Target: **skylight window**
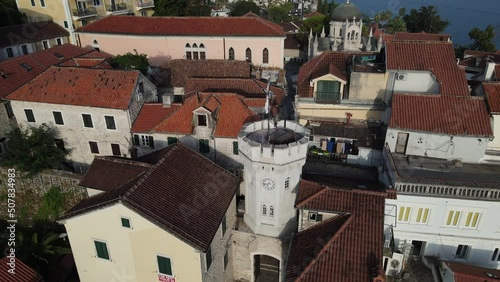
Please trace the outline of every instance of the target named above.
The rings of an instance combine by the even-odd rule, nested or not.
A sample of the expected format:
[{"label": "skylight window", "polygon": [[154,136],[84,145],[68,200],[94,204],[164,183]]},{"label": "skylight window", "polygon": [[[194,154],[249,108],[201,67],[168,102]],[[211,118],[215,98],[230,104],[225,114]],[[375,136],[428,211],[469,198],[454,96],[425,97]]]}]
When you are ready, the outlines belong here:
[{"label": "skylight window", "polygon": [[21,67],[28,71],[31,71],[32,69],[28,64],[24,63],[20,65],[22,66]]},{"label": "skylight window", "polygon": [[65,57],[60,53],[56,52],[55,54],[54,52],[54,56],[60,59],[63,59]]}]

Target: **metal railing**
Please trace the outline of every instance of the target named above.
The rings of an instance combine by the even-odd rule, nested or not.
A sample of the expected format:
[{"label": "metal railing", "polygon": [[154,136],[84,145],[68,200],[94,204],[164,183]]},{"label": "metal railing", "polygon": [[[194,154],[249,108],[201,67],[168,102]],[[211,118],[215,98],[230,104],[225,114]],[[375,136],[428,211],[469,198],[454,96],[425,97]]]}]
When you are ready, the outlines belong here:
[{"label": "metal railing", "polygon": [[106,5],[106,11],[109,12],[114,12],[121,11],[129,9],[128,8],[126,3],[117,3],[119,4],[111,5]]},{"label": "metal railing", "polygon": [[154,1],[137,1],[137,7],[147,7],[154,6]]},{"label": "metal railing", "polygon": [[81,9],[73,9],[73,16],[83,17],[84,16],[90,16],[97,15],[97,13],[96,8],[92,7],[87,7],[89,8]]}]

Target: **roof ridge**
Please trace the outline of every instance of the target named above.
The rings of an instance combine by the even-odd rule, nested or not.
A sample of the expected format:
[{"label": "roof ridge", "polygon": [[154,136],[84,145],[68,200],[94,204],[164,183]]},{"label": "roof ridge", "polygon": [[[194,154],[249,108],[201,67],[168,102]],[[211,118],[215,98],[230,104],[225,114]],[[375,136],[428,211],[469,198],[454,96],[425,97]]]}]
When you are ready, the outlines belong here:
[{"label": "roof ridge", "polygon": [[[339,220],[341,220],[343,216],[344,217],[348,217],[342,225],[322,248],[317,254],[315,258],[312,259],[295,281],[298,282],[310,271],[313,266],[318,260],[318,258],[322,256],[335,240],[336,239],[344,232],[348,225],[352,222],[353,218],[351,214],[347,214],[340,215],[336,217],[331,218],[330,221]],[[314,227],[322,224],[331,223],[327,221],[324,221],[324,222],[317,224],[309,228],[314,228]]]},{"label": "roof ridge", "polygon": [[[321,189],[299,203],[298,203],[294,206],[299,207],[301,207],[311,201],[318,196],[324,193],[328,190],[328,187],[325,185],[320,184],[312,181],[308,181],[314,184],[316,184],[321,187]],[[303,180],[306,181],[308,180]]]},{"label": "roof ridge", "polygon": [[134,160],[130,159],[122,159],[111,156],[96,156],[95,155],[94,160],[97,159],[109,161],[117,163],[139,166],[144,167],[150,167],[153,165],[146,163],[138,162]]}]

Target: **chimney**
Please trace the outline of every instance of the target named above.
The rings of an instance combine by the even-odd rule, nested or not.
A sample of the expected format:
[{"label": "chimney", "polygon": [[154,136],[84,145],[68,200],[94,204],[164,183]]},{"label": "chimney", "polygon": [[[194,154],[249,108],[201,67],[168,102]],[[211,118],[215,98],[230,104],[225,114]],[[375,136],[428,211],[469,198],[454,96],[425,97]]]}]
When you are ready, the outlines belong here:
[{"label": "chimney", "polygon": [[172,96],[168,94],[164,94],[162,97],[163,107],[167,108],[171,106],[172,102],[172,98],[173,98]]}]

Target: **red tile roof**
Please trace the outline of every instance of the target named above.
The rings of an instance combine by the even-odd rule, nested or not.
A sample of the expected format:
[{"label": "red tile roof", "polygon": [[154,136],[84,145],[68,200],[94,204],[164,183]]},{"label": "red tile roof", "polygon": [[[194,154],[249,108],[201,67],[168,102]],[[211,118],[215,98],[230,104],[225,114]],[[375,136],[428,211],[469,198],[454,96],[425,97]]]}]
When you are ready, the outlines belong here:
[{"label": "red tile roof", "polygon": [[251,76],[251,67],[250,63],[244,61],[228,60],[185,60],[179,59],[170,61],[165,67],[171,74],[171,85],[175,87],[185,87],[188,78],[245,78],[249,79]]},{"label": "red tile roof", "polygon": [[163,104],[157,103],[145,103],[142,108],[132,127],[131,132],[140,133],[149,132],[163,120],[174,112],[178,110],[181,106],[180,104],[173,104],[169,107],[164,107]]},{"label": "red tile roof", "polygon": [[495,67],[495,71],[494,69],[495,76],[497,81],[500,81],[500,64],[496,64]]},{"label": "red tile roof", "polygon": [[93,51],[71,59],[58,65],[58,66],[81,67],[99,68],[104,69],[112,69],[112,68],[109,62],[112,56],[104,52],[95,51],[95,50]]},{"label": "red tile roof", "polygon": [[306,48],[303,47],[307,46],[307,44],[303,44],[302,42],[297,35],[298,34],[287,34],[284,43],[284,49],[301,50]]},{"label": "red tile roof", "polygon": [[146,17],[124,16],[109,16],[76,29],[77,32],[94,33],[123,34],[146,35],[171,36],[263,36],[284,37],[283,27],[259,17]]},{"label": "red tile roof", "polygon": [[[188,78],[184,89],[184,93],[187,97],[199,92],[218,92],[235,93],[243,96],[246,98],[266,98],[266,93],[262,90],[267,88],[267,83],[254,79],[230,78]],[[281,102],[285,95],[285,91],[281,88],[271,84],[270,89],[276,96],[276,103],[281,106]]]},{"label": "red tile roof", "polygon": [[497,282],[500,280],[497,278],[493,278],[485,274],[488,273],[500,278],[500,270],[495,269],[491,269],[469,265],[469,264],[455,262],[443,261],[447,266],[451,270],[452,270],[454,274],[455,282]]},{"label": "red tile roof", "polygon": [[4,256],[0,261],[0,281],[5,282],[40,282],[44,281],[43,277],[23,262],[18,258],[16,258],[15,263],[15,275],[8,272],[10,268],[8,264],[10,259]]},{"label": "red tile roof", "polygon": [[66,67],[52,67],[22,87],[12,93],[8,97],[9,100],[15,100],[35,102],[57,104],[97,107],[119,109],[125,110],[129,107],[136,84],[139,78],[139,71],[108,70]]},{"label": "red tile roof", "polygon": [[333,52],[325,52],[309,61],[302,66],[299,71],[297,84],[298,88],[298,95],[301,97],[313,97],[312,88],[310,85],[310,80],[311,80],[329,73],[330,69],[330,64],[332,64],[342,72],[347,72],[347,67],[350,63],[354,55],[373,55],[376,53],[370,52],[339,52],[335,51]]},{"label": "red tile roof", "polygon": [[397,32],[394,35],[394,41],[434,41],[447,42],[451,39],[451,35],[449,34],[432,34],[423,32],[419,33]]},{"label": "red tile roof", "polygon": [[312,282],[351,281],[370,281],[372,268],[379,266],[382,256],[385,200],[387,193],[369,191],[358,189],[346,189],[342,187],[334,187],[330,188],[313,182],[302,180],[297,197],[296,208],[300,209],[330,212],[339,214],[338,216],[328,219],[296,234],[292,239],[286,271],[286,281],[308,281]]},{"label": "red tile roof", "polygon": [[[159,106],[153,106],[143,107],[135,123],[134,123],[132,132],[137,133],[155,132],[158,133],[171,133],[188,135],[193,133],[193,111],[200,107],[204,107],[215,114],[216,124],[214,132],[214,137],[221,137],[236,138],[242,126],[246,123],[253,121],[260,120],[259,116],[249,108],[249,105],[245,104],[243,97],[232,93],[200,93],[186,99],[183,104],[178,106],[170,112]],[[134,130],[137,129],[150,129],[144,131]]]},{"label": "red tile roof", "polygon": [[[141,175],[151,167],[151,165],[144,163],[121,158],[101,156],[96,156],[93,161],[88,171],[79,184],[81,186],[103,191],[109,191],[118,188],[135,179]],[[118,175],[121,177],[108,177],[111,175]]]},{"label": "red tile roof", "polygon": [[500,81],[498,82],[483,82],[484,91],[486,95],[488,104],[489,106],[490,112],[496,114],[500,114]]},{"label": "red tile roof", "polygon": [[500,51],[494,52],[477,51],[475,50],[465,50],[464,52],[464,56],[465,58],[470,57],[474,57],[478,56],[479,57],[484,57],[493,54],[500,54]]},{"label": "red tile roof", "polygon": [[0,27],[0,47],[5,47],[18,45],[27,43],[38,42],[42,40],[50,39],[69,36],[69,32],[57,24],[51,21],[46,21],[42,22],[35,22],[17,25],[8,26]]},{"label": "red tile roof", "polygon": [[[93,51],[91,50],[68,44],[63,44],[65,45],[56,46],[52,48],[27,55],[13,58],[0,62],[0,98],[5,98],[8,94],[22,86],[52,66],[66,61],[73,58]],[[31,68],[29,71],[22,67],[22,64],[25,64]],[[55,55],[61,55],[60,58]]]},{"label": "red tile roof", "polygon": [[448,95],[460,95],[464,96],[469,95],[469,91],[465,75],[465,71],[459,68],[456,63],[455,55],[452,43],[438,42],[399,42],[393,41],[386,44],[387,69],[391,70],[424,71],[429,71],[433,73],[440,84],[440,93]]},{"label": "red tile roof", "polygon": [[493,135],[489,115],[482,97],[464,96],[449,96],[426,94],[394,94],[392,100],[392,112],[389,124],[389,128],[396,128],[404,130],[409,130],[429,132],[440,134],[467,136],[477,136],[492,137]]},{"label": "red tile roof", "polygon": [[315,11],[308,13],[302,17],[306,18],[310,18],[311,17],[321,15],[319,16],[323,16],[325,15],[321,13],[316,11]]},{"label": "red tile roof", "polygon": [[[121,187],[83,200],[71,209],[61,219],[65,219],[113,205],[119,201],[124,205],[171,234],[202,252],[206,252],[216,234],[240,183],[238,178],[196,152],[181,144],[177,143],[164,149],[164,156],[135,182],[130,182]],[[209,200],[204,204],[193,205],[201,195]],[[108,174],[113,178],[122,178],[117,174]],[[206,194],[208,186],[210,193]]]}]

